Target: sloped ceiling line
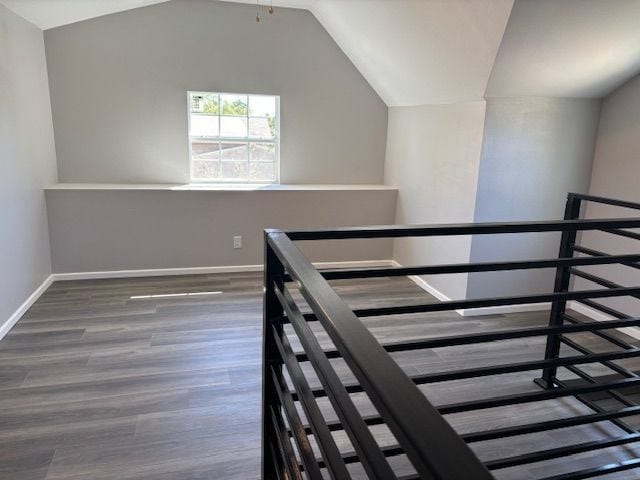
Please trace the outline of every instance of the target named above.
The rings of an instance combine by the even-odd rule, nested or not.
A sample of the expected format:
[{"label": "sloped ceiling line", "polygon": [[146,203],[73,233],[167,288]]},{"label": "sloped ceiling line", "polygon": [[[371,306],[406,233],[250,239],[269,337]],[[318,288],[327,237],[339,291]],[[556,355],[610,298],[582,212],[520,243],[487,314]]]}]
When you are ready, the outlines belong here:
[{"label": "sloped ceiling line", "polygon": [[0,0],[0,2],[19,15],[44,30],[113,13],[165,2],[171,0]]},{"label": "sloped ceiling line", "polygon": [[[310,10],[389,107],[455,103],[478,100],[488,97],[517,97],[522,96],[599,98],[605,96],[640,71],[640,0],[501,0],[273,0],[275,6]],[[44,29],[51,28],[99,16],[167,1],[206,2],[212,0],[0,0],[9,8]],[[255,4],[255,0],[220,0],[230,2]],[[259,0],[264,6],[271,0]]]},{"label": "sloped ceiling line", "polygon": [[482,99],[512,6],[512,0],[331,0],[320,0],[310,9],[321,23],[382,98],[390,106],[408,106],[462,102]]},{"label": "sloped ceiling line", "polygon": [[[395,106],[446,103],[482,98],[509,14],[513,0],[274,0],[274,6],[301,8],[310,10],[381,97],[390,106]],[[13,10],[45,29],[123,10],[159,3],[165,0],[22,0],[0,0]],[[255,0],[229,0],[238,2],[255,4]],[[172,0],[177,1],[216,1],[212,0]],[[271,1],[260,0],[264,6]]]},{"label": "sloped ceiling line", "polygon": [[486,93],[487,97],[512,97],[523,96],[599,98],[607,95],[640,71],[640,0],[516,0],[495,62]]}]

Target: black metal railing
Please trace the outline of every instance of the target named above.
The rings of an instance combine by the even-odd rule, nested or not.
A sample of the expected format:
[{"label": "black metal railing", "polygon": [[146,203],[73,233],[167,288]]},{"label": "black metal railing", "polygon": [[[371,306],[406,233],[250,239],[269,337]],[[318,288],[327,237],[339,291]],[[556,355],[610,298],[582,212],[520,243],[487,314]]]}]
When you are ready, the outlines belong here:
[{"label": "black metal railing", "polygon": [[[640,414],[640,406],[618,390],[640,385],[640,375],[615,362],[640,356],[640,349],[615,333],[614,329],[640,326],[640,320],[596,301],[616,297],[640,297],[640,285],[624,286],[576,268],[585,266],[617,265],[640,269],[640,253],[610,254],[576,244],[577,232],[594,230],[635,239],[638,234],[627,229],[640,227],[640,218],[580,219],[581,206],[586,201],[639,210],[640,204],[579,194],[569,194],[564,219],[560,221],[413,226],[383,226],[288,232],[268,229],[265,233],[265,265],[262,479],[352,479],[351,464],[357,464],[370,479],[413,479],[480,480],[493,478],[492,471],[640,441],[640,434],[622,419]],[[520,233],[561,232],[559,258],[426,266],[317,270],[295,245],[295,241]],[[499,271],[556,268],[554,289],[550,293],[359,309],[352,310],[330,285],[328,280]],[[511,305],[531,304],[550,301],[550,325],[380,344],[359,318]],[[408,376],[389,353],[527,338],[546,337],[545,357],[538,360]],[[458,435],[442,415],[560,398],[575,397],[594,411],[590,414]],[[626,435],[481,462],[469,447],[471,443],[606,421],[622,428]],[[539,372],[542,377],[535,379],[543,390],[433,406],[416,385],[520,372]],[[564,479],[585,478],[640,467],[640,461],[633,460],[596,467],[557,477]],[[567,301],[575,301],[614,318],[605,322],[581,320],[567,309]],[[616,350],[595,352],[567,336],[586,331],[615,346]],[[380,446],[370,428],[375,425],[387,425],[398,444]],[[588,395],[600,391],[621,403],[623,408],[607,411]],[[580,368],[590,364],[603,365],[618,375],[612,379],[595,378]],[[364,391],[377,412],[362,415],[351,394]],[[398,474],[388,459],[404,454],[415,472]],[[352,374],[352,380],[343,380],[330,360],[341,357]],[[575,276],[605,288],[570,290],[570,281]],[[558,379],[557,369],[564,368],[582,380],[578,384]],[[344,431],[353,450],[340,449],[333,432]],[[317,331],[326,332],[333,346],[322,348]],[[559,356],[563,344],[576,351],[577,355]],[[327,418],[327,399],[336,418]],[[309,382],[311,368],[320,385]]]}]

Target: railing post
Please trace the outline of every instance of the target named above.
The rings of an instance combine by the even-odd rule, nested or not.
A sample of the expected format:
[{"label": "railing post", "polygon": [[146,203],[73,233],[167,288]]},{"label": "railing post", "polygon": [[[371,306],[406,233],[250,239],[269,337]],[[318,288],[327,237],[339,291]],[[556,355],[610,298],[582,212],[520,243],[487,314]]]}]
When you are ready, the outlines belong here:
[{"label": "railing post", "polygon": [[270,445],[274,444],[273,451],[278,452],[275,443],[277,438],[274,425],[271,419],[270,409],[277,413],[281,411],[276,390],[271,373],[271,367],[279,378],[282,374],[282,360],[279,355],[273,333],[273,326],[280,330],[284,327],[282,322],[284,311],[275,293],[274,282],[282,286],[285,269],[268,243],[269,230],[266,230],[264,234],[265,251],[264,256],[264,291],[263,314],[263,332],[262,419],[262,480],[271,480],[279,478],[278,471],[279,467],[275,462]]},{"label": "railing post", "polygon": [[[573,257],[573,250],[577,234],[577,230],[567,230],[562,232],[559,251],[559,258],[568,258]],[[569,266],[559,266],[556,270],[554,292],[567,292],[569,288],[571,275]],[[566,300],[553,301],[550,316],[549,323],[549,327],[562,326],[563,322],[563,318],[566,308]],[[570,193],[567,199],[564,217],[565,220],[574,220],[580,217],[581,199]],[[560,334],[548,334],[547,339],[545,353],[545,360],[559,358],[560,344]],[[543,369],[542,377],[534,381],[545,389],[553,388],[553,379],[556,375],[557,367]]]}]

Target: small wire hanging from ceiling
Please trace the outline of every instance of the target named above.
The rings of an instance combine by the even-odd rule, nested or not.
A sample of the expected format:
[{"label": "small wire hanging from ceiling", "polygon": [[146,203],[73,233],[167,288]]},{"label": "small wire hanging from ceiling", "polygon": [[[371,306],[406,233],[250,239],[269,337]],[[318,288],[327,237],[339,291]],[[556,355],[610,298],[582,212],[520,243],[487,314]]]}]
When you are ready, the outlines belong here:
[{"label": "small wire hanging from ceiling", "polygon": [[[260,0],[256,0],[256,21],[258,24],[261,20],[260,11]],[[268,10],[269,15],[274,13],[273,3],[273,0],[270,0],[270,4]]]}]

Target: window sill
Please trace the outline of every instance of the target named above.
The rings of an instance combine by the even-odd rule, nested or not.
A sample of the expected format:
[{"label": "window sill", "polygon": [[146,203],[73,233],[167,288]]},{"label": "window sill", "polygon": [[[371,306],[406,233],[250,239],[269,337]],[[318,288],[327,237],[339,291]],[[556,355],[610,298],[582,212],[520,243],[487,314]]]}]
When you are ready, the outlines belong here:
[{"label": "window sill", "polygon": [[337,185],[329,184],[325,185],[313,184],[270,184],[266,185],[260,184],[109,184],[99,183],[95,184],[75,183],[60,183],[44,188],[48,191],[69,190],[80,190],[93,191],[100,190],[115,191],[124,190],[147,191],[347,191],[370,190],[397,190],[397,187],[376,184],[376,185],[353,184],[349,185]]}]

